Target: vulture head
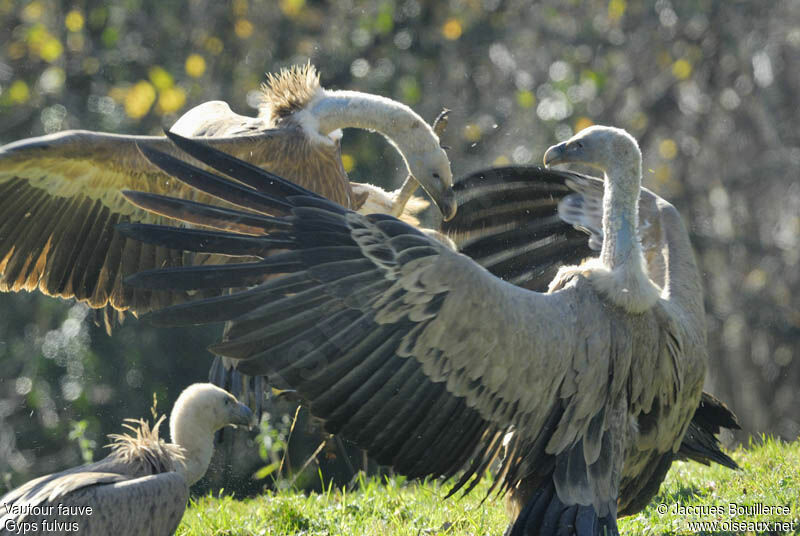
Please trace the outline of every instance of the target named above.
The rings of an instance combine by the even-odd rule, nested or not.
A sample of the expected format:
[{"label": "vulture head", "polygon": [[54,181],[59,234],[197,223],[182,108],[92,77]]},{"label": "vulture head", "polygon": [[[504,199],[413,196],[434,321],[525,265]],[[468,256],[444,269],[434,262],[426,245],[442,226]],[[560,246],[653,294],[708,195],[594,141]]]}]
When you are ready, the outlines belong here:
[{"label": "vulture head", "polygon": [[577,267],[565,267],[551,284],[551,290],[575,272],[582,273],[589,278],[600,293],[629,313],[642,313],[650,309],[659,298],[661,290],[649,277],[638,236],[638,208],[641,183],[641,170],[642,156],[636,140],[624,130],[618,128],[598,125],[583,130],[563,143],[550,147],[544,155],[544,166],[569,163],[583,164],[601,170],[605,179],[602,219],[602,230],[603,240],[599,259],[593,259]]},{"label": "vulture head", "polygon": [[446,220],[452,219],[456,211],[455,195],[452,190],[453,178],[449,160],[444,150],[440,145],[438,135],[419,115],[406,105],[380,96],[354,91],[324,89],[321,85],[319,73],[313,65],[309,63],[284,69],[276,74],[269,74],[263,92],[259,115],[268,118],[272,124],[286,126],[293,124],[301,127],[308,137],[322,143],[330,144],[333,137],[335,142],[341,134],[336,132],[345,128],[360,128],[381,133],[398,149],[407,167],[408,171],[432,198]]},{"label": "vulture head", "polygon": [[248,407],[239,403],[235,397],[226,391],[214,385],[207,383],[198,383],[190,386],[183,391],[175,402],[170,420],[171,433],[174,434],[175,428],[185,422],[190,421],[193,426],[199,428],[207,428],[212,434],[225,426],[232,425],[249,426],[253,424],[254,416]]},{"label": "vulture head", "polygon": [[434,201],[440,210],[445,221],[452,219],[456,215],[457,205],[452,187],[453,177],[449,160],[443,148],[437,146],[408,158],[407,164],[411,175],[415,178]]},{"label": "vulture head", "polygon": [[637,141],[627,131],[615,127],[595,125],[584,129],[568,140],[549,148],[544,155],[544,165],[548,167],[559,164],[573,163],[586,165],[600,170],[605,173],[610,173],[618,177],[639,177],[641,166],[641,153]]},{"label": "vulture head", "polygon": [[213,435],[220,429],[229,425],[252,426],[255,420],[252,412],[248,407],[238,402],[234,396],[220,388],[208,383],[198,383],[190,386],[183,391],[174,404],[170,419],[170,431],[172,442],[182,447],[185,452],[184,475],[189,485],[200,479],[205,473],[213,453]]},{"label": "vulture head", "polygon": [[[450,109],[444,108],[431,127],[433,140],[438,141],[438,146],[431,146],[422,151],[422,158],[414,163],[414,167],[409,163],[409,169],[414,177],[418,177],[414,173],[420,173],[423,178],[426,172],[429,176],[424,185],[420,182],[436,203],[445,221],[449,221],[456,215],[457,205],[453,188],[453,177],[450,163],[445,151],[447,147],[441,144],[439,140],[446,130],[449,119]],[[405,190],[405,184],[401,190]],[[400,192],[401,196],[406,194]],[[424,136],[420,139],[425,140]]]}]

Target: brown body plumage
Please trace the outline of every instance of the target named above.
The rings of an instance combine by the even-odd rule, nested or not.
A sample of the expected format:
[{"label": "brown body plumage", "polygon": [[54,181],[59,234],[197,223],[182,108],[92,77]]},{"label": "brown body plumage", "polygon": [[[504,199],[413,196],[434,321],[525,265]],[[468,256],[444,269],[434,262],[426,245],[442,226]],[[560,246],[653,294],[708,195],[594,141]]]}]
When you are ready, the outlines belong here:
[{"label": "brown body plumage", "polygon": [[[188,259],[182,253],[129,241],[114,231],[116,224],[128,222],[165,223],[167,219],[131,205],[121,194],[126,189],[167,195],[225,206],[220,200],[185,187],[145,161],[136,144],[147,144],[168,152],[175,151],[165,137],[117,135],[85,131],[68,131],[0,146],[0,292],[33,291],[64,298],[74,297],[94,308],[105,308],[105,322],[109,330],[118,310],[142,313],[187,299],[183,292],[152,292],[123,288],[123,277],[144,269],[175,266],[208,261],[202,254]],[[389,100],[353,92],[330,92],[320,87],[318,74],[311,65],[288,69],[268,79],[258,118],[235,115],[224,101],[207,102],[187,112],[172,128],[184,136],[209,138],[209,143],[248,162],[294,180],[305,187],[356,211],[366,200],[368,192],[361,188],[355,194],[341,163],[338,129],[352,125],[375,129],[394,139],[401,151],[409,151],[408,162],[414,162],[414,171],[436,198],[447,194],[452,177],[446,157],[439,147],[438,138],[428,125],[405,133],[402,129],[422,121],[409,108]],[[396,117],[408,117],[410,122],[396,121]],[[320,131],[322,120],[329,131]]]}]

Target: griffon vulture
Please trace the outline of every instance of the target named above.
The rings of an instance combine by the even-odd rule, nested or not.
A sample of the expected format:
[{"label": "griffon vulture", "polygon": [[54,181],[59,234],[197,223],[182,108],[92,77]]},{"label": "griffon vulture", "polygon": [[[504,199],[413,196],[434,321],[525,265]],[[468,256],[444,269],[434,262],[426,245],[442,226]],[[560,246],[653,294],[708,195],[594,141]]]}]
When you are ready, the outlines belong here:
[{"label": "griffon vulture", "polygon": [[172,534],[181,520],[189,494],[189,487],[205,474],[213,452],[213,434],[226,425],[251,425],[253,415],[248,407],[237,402],[232,395],[211,384],[193,384],[184,390],[176,400],[170,419],[171,444],[159,439],[159,427],[163,420],[163,415],[152,428],[143,420],[127,419],[131,424],[123,425],[134,434],[112,434],[111,455],[97,462],[35,479],[0,498],[0,533],[14,533],[14,528],[27,529],[27,533],[131,536]]},{"label": "griffon vulture", "polygon": [[[123,276],[145,269],[183,265],[201,261],[184,259],[179,252],[126,239],[113,230],[120,222],[164,223],[164,217],[138,208],[121,197],[125,189],[218,204],[215,198],[186,187],[147,162],[135,147],[140,142],[170,153],[174,146],[164,137],[118,135],[85,131],[67,131],[36,138],[22,140],[0,147],[0,292],[41,289],[46,295],[77,299],[96,309],[103,309],[105,326],[110,329],[117,311],[144,312],[184,300],[184,293],[156,293],[122,287]],[[449,162],[435,132],[420,116],[403,104],[379,96],[351,91],[332,91],[321,88],[316,70],[310,64],[285,70],[268,79],[258,117],[236,116],[223,101],[208,102],[188,111],[171,129],[185,136],[210,137],[209,144],[283,176],[354,211],[369,200],[369,211],[383,207],[392,214],[399,215],[409,196],[349,182],[341,164],[339,140],[342,128],[353,127],[379,131],[399,150],[410,173],[424,187],[447,219],[455,213],[451,190],[452,178]],[[146,193],[134,200],[151,209]]]},{"label": "griffon vulture", "polygon": [[[528,166],[509,166],[478,171],[458,179],[454,185],[455,200],[459,208],[455,218],[442,223],[441,232],[452,239],[459,251],[469,256],[498,277],[530,290],[545,292],[560,266],[578,264],[588,257],[596,256],[602,245],[602,202],[604,187],[602,180],[576,173]],[[705,464],[715,462],[732,469],[738,468],[736,462],[723,452],[716,436],[722,428],[740,430],[738,419],[722,401],[705,391],[677,454],[677,459],[688,459]],[[639,202],[639,240],[646,260],[648,277],[663,287],[665,261],[665,247],[659,204],[665,202],[656,194],[642,187]],[[591,234],[588,243],[585,232]]]},{"label": "griffon vulture", "polygon": [[471,489],[501,449],[506,432],[514,430],[496,482],[519,508],[509,534],[615,534],[617,513],[651,497],[665,459],[672,461],[700,401],[706,361],[702,291],[688,236],[676,210],[666,202],[660,204],[667,254],[663,288],[649,280],[637,234],[637,209],[641,179],[641,154],[634,138],[618,128],[592,127],[546,153],[546,164],[577,162],[598,166],[606,178],[601,256],[580,266],[561,267],[549,294],[529,291],[495,277],[473,261],[390,216],[358,214],[197,142],[170,135],[174,142],[197,159],[239,181],[235,183],[152,149],[142,148],[151,161],[183,182],[247,209],[227,217],[261,218],[261,235],[128,224],[121,229],[126,235],[170,248],[259,257],[259,261],[233,265],[182,267],[135,274],[128,282],[145,288],[191,290],[254,287],[231,294],[182,304],[151,314],[152,322],[173,325],[232,321],[225,339],[211,350],[237,360],[242,373],[270,375],[270,380],[293,387],[330,431],[352,439],[376,460],[412,477],[427,475],[459,476],[453,490]]}]

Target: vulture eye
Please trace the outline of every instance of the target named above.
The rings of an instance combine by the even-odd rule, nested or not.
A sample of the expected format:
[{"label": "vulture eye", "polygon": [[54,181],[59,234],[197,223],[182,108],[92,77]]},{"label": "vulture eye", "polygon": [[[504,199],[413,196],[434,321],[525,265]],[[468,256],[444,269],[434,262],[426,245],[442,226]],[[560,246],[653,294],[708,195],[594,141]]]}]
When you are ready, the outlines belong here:
[{"label": "vulture eye", "polygon": [[436,179],[440,179],[440,175],[437,173],[433,173],[433,177]]}]

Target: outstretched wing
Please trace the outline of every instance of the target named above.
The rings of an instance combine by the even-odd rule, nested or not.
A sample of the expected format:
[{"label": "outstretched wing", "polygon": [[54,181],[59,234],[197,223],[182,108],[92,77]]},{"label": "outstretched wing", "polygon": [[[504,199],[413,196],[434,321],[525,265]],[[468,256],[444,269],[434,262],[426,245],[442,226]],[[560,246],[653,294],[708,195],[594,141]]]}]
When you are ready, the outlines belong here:
[{"label": "outstretched wing", "polygon": [[[188,184],[246,208],[238,217],[261,216],[264,236],[137,225],[125,226],[126,235],[165,246],[189,250],[261,256],[262,261],[230,266],[203,266],[152,271],[135,275],[127,281],[137,286],[188,290],[255,286],[245,291],[175,306],[149,315],[154,323],[173,325],[232,321],[226,340],[212,348],[214,352],[239,360],[239,369],[248,374],[267,374],[279,387],[290,386],[310,404],[311,412],[325,420],[328,431],[353,439],[380,463],[390,464],[409,476],[448,475],[466,469],[456,489],[482,473],[497,453],[510,425],[517,428],[499,481],[509,485],[528,473],[534,464],[546,465],[548,457],[574,445],[577,437],[595,436],[581,450],[593,464],[601,455],[601,445],[608,445],[602,412],[597,423],[588,425],[599,409],[593,398],[607,396],[611,352],[600,347],[610,339],[602,320],[593,324],[591,334],[581,332],[575,314],[602,316],[595,293],[572,286],[551,296],[531,292],[497,279],[469,259],[446,248],[393,217],[378,215],[362,216],[302,190],[275,176],[269,179],[270,188],[257,191],[193,167],[167,155],[142,148],[155,164]],[[247,183],[266,173],[202,145],[170,135],[179,146],[208,165]],[[288,216],[279,219],[265,215],[282,209]],[[616,376],[618,391],[625,373]]]},{"label": "outstretched wing", "polygon": [[0,291],[39,290],[49,295],[67,298],[74,297],[96,309],[109,305],[118,310],[132,309],[145,311],[173,303],[177,297],[169,293],[153,293],[122,288],[122,277],[148,266],[177,266],[183,263],[180,253],[127,240],[113,230],[117,223],[127,221],[166,221],[159,217],[134,208],[119,194],[122,185],[128,184],[152,191],[174,191],[178,196],[189,191],[171,188],[175,183],[139,155],[131,137],[95,134],[88,132],[68,132],[14,143],[0,148]]},{"label": "outstretched wing", "polygon": [[524,166],[511,166],[478,171],[460,178],[454,187],[458,210],[456,215],[450,222],[443,222],[441,230],[455,242],[459,251],[470,257],[495,275],[518,286],[541,292],[545,291],[561,265],[580,264],[584,258],[597,255],[590,247],[585,234],[560,218],[558,210],[560,201],[574,192],[566,183],[570,178],[580,176],[574,173]]},{"label": "outstretched wing", "polygon": [[291,122],[278,128],[271,128],[268,118],[239,115],[232,111],[225,101],[210,101],[199,105],[188,111],[171,127],[170,131],[183,137],[208,138],[211,145],[227,153],[287,178],[298,184],[348,208],[354,208],[356,201],[341,160],[340,144],[341,130],[327,136],[320,136],[312,142],[297,123]]},{"label": "outstretched wing", "polygon": [[[495,275],[523,287],[538,291],[545,291],[560,265],[580,264],[583,259],[597,255],[603,241],[602,216],[603,180],[581,174],[537,167],[510,166],[474,172],[460,179],[454,186],[459,209],[454,219],[443,223],[441,229],[455,241],[461,252],[468,255]],[[717,435],[721,428],[740,429],[736,417],[724,403],[704,392],[703,397],[677,453],[678,459],[690,459],[706,465],[712,461],[733,469],[739,467],[721,448]],[[639,237],[647,263],[648,276],[660,286],[664,285],[666,273],[665,246],[658,195],[644,188],[639,195]]]},{"label": "outstretched wing", "polygon": [[[119,311],[144,312],[184,300],[182,293],[160,293],[124,288],[121,283],[125,276],[145,269],[183,265],[185,260],[179,252],[126,239],[114,231],[115,225],[126,222],[164,223],[164,217],[140,209],[126,201],[121,192],[128,189],[223,204],[176,181],[151,164],[139,152],[135,144],[146,143],[167,152],[175,152],[174,146],[163,137],[117,135],[83,131],[68,131],[12,143],[0,148],[0,291],[39,290],[49,295],[67,298],[74,297],[94,308],[110,307]],[[261,131],[246,135],[213,139],[213,144],[257,164],[294,177],[316,176],[321,182],[306,185],[347,203],[349,190],[335,144],[330,147],[310,147],[299,128]]]}]

